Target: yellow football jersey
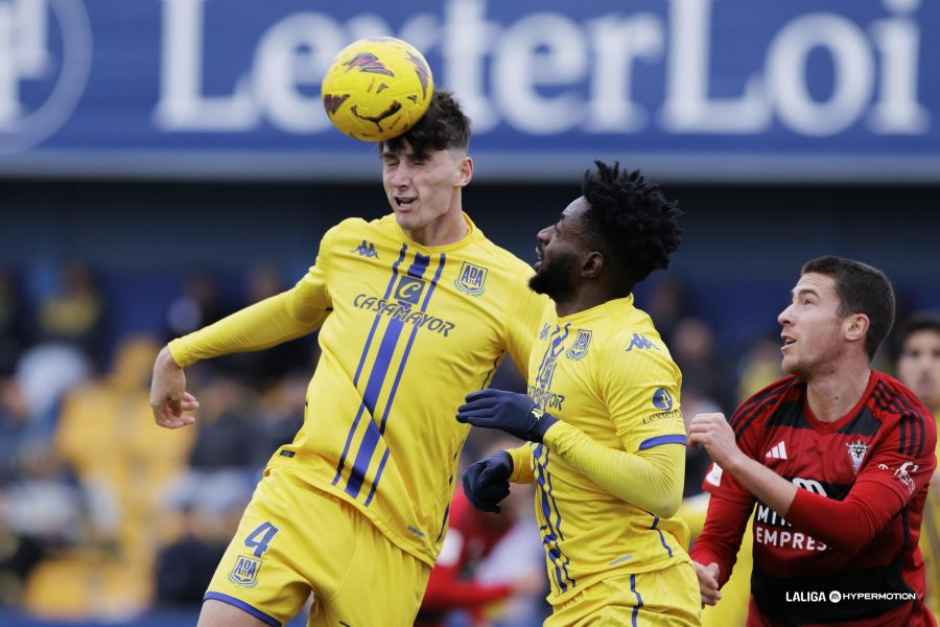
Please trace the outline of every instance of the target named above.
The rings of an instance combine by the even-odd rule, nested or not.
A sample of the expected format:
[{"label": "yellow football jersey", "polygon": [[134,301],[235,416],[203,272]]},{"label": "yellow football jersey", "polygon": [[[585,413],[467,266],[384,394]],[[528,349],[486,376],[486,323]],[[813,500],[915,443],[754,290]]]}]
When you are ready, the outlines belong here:
[{"label": "yellow football jersey", "polygon": [[[291,444],[279,448],[269,464],[354,505],[396,545],[433,566],[443,538],[461,450],[470,427],[456,422],[456,410],[468,392],[486,387],[504,351],[524,369],[543,309],[551,302],[527,289],[532,267],[491,242],[466,218],[469,232],[460,242],[431,248],[412,241],[390,214],[378,220],[347,219],[328,231],[322,239],[315,264],[293,289],[287,308],[308,312],[329,311],[319,332],[320,360],[308,388],[305,422]],[[170,345],[177,362],[186,363],[188,355],[210,355],[198,332]],[[310,520],[311,534],[316,532],[317,520]]]},{"label": "yellow football jersey", "polygon": [[[940,618],[940,491],[931,483],[923,513],[923,518],[919,545],[925,562],[926,580],[926,604],[935,617]],[[936,451],[939,465],[940,463],[940,439],[939,437]],[[940,412],[934,415],[940,428]]]},{"label": "yellow football jersey", "polygon": [[[634,306],[631,295],[558,319],[552,306],[546,310],[529,362],[529,394],[546,412],[575,427],[605,447],[634,453],[665,444],[686,445],[687,438],[679,407],[681,375],[648,315]],[[537,488],[535,511],[546,553],[546,564],[551,587],[549,602],[556,606],[615,571],[639,573],[660,569],[679,561],[687,561],[688,529],[679,518],[662,519],[603,490],[551,450],[551,429],[546,436],[547,444],[531,445],[531,461]]]}]

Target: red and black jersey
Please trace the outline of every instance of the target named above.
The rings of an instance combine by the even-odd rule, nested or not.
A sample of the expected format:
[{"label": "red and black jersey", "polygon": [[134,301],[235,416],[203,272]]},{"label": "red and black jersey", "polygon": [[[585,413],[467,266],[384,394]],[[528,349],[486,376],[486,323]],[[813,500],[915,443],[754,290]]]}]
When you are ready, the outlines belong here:
[{"label": "red and black jersey", "polygon": [[[924,571],[918,543],[922,513],[935,463],[936,425],[931,414],[908,388],[892,377],[873,371],[861,400],[848,413],[834,423],[816,420],[806,401],[806,384],[790,376],[760,391],[739,407],[730,421],[742,451],[800,488],[785,518],[757,500],[754,521],[754,563],[750,625],[799,625],[850,622],[854,625],[935,625],[923,604]],[[730,474],[713,465],[702,486],[712,494],[706,524],[691,553],[698,563],[718,562],[721,582],[727,581],[748,518],[756,501]]]},{"label": "red and black jersey", "polygon": [[503,524],[494,524],[494,515],[481,512],[472,507],[462,490],[457,489],[451,504],[447,534],[438,561],[432,570],[416,623],[416,627],[436,627],[445,624],[448,612],[459,609],[467,610],[473,615],[475,624],[487,605],[508,597],[514,592],[511,584],[497,584],[479,583],[472,578],[472,572],[478,563],[491,554],[494,549],[507,535],[512,527],[506,518],[502,519]]}]

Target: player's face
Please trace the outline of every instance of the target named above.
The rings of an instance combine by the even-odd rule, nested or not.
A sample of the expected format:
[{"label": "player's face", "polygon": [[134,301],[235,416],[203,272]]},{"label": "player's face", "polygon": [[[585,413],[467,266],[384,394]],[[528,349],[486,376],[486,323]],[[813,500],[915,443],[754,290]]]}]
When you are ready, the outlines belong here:
[{"label": "player's face", "polygon": [[835,281],[832,277],[816,273],[807,273],[802,275],[792,291],[792,302],[777,318],[782,327],[782,370],[790,374],[806,375],[813,373],[819,367],[834,361],[846,347],[843,337],[844,318],[840,314],[840,300],[836,290]]},{"label": "player's face", "polygon": [[589,208],[587,201],[582,196],[568,205],[557,222],[541,229],[537,235],[535,274],[529,281],[530,288],[537,293],[545,294],[557,302],[565,301],[573,292],[578,280],[578,271],[581,257],[586,249],[583,224],[584,214]]},{"label": "player's face", "polygon": [[447,150],[431,151],[424,155],[416,155],[406,141],[403,151],[393,152],[386,148],[382,153],[383,167],[383,183],[389,204],[399,225],[408,232],[426,227],[455,207],[459,207],[457,200],[461,188],[469,182],[469,159],[463,152]]},{"label": "player's face", "polygon": [[940,332],[930,329],[926,329],[912,333],[906,340],[898,365],[898,373],[901,380],[933,411],[940,409]]}]

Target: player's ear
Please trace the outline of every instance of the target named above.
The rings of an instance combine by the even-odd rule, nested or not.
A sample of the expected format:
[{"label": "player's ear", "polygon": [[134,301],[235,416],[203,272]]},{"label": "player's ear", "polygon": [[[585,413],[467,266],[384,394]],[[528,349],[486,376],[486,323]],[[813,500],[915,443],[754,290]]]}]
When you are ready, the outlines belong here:
[{"label": "player's ear", "polygon": [[864,341],[870,326],[870,321],[867,315],[863,313],[857,313],[847,316],[843,323],[843,331],[845,339],[853,342],[860,341]]},{"label": "player's ear", "polygon": [[458,159],[457,169],[455,177],[455,186],[460,187],[464,187],[468,185],[472,179],[473,173],[473,161],[468,155],[462,154]]},{"label": "player's ear", "polygon": [[589,251],[582,265],[581,274],[583,277],[592,279],[598,277],[604,269],[604,258],[602,253],[598,251]]}]

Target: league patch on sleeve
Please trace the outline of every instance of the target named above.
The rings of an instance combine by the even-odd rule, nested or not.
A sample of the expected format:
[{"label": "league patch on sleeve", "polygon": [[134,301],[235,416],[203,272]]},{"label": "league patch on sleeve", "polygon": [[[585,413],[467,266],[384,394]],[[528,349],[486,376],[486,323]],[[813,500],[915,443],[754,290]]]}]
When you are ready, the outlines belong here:
[{"label": "league patch on sleeve", "polygon": [[712,467],[706,476],[705,481],[717,487],[720,486],[723,470],[718,464],[713,464]]}]

